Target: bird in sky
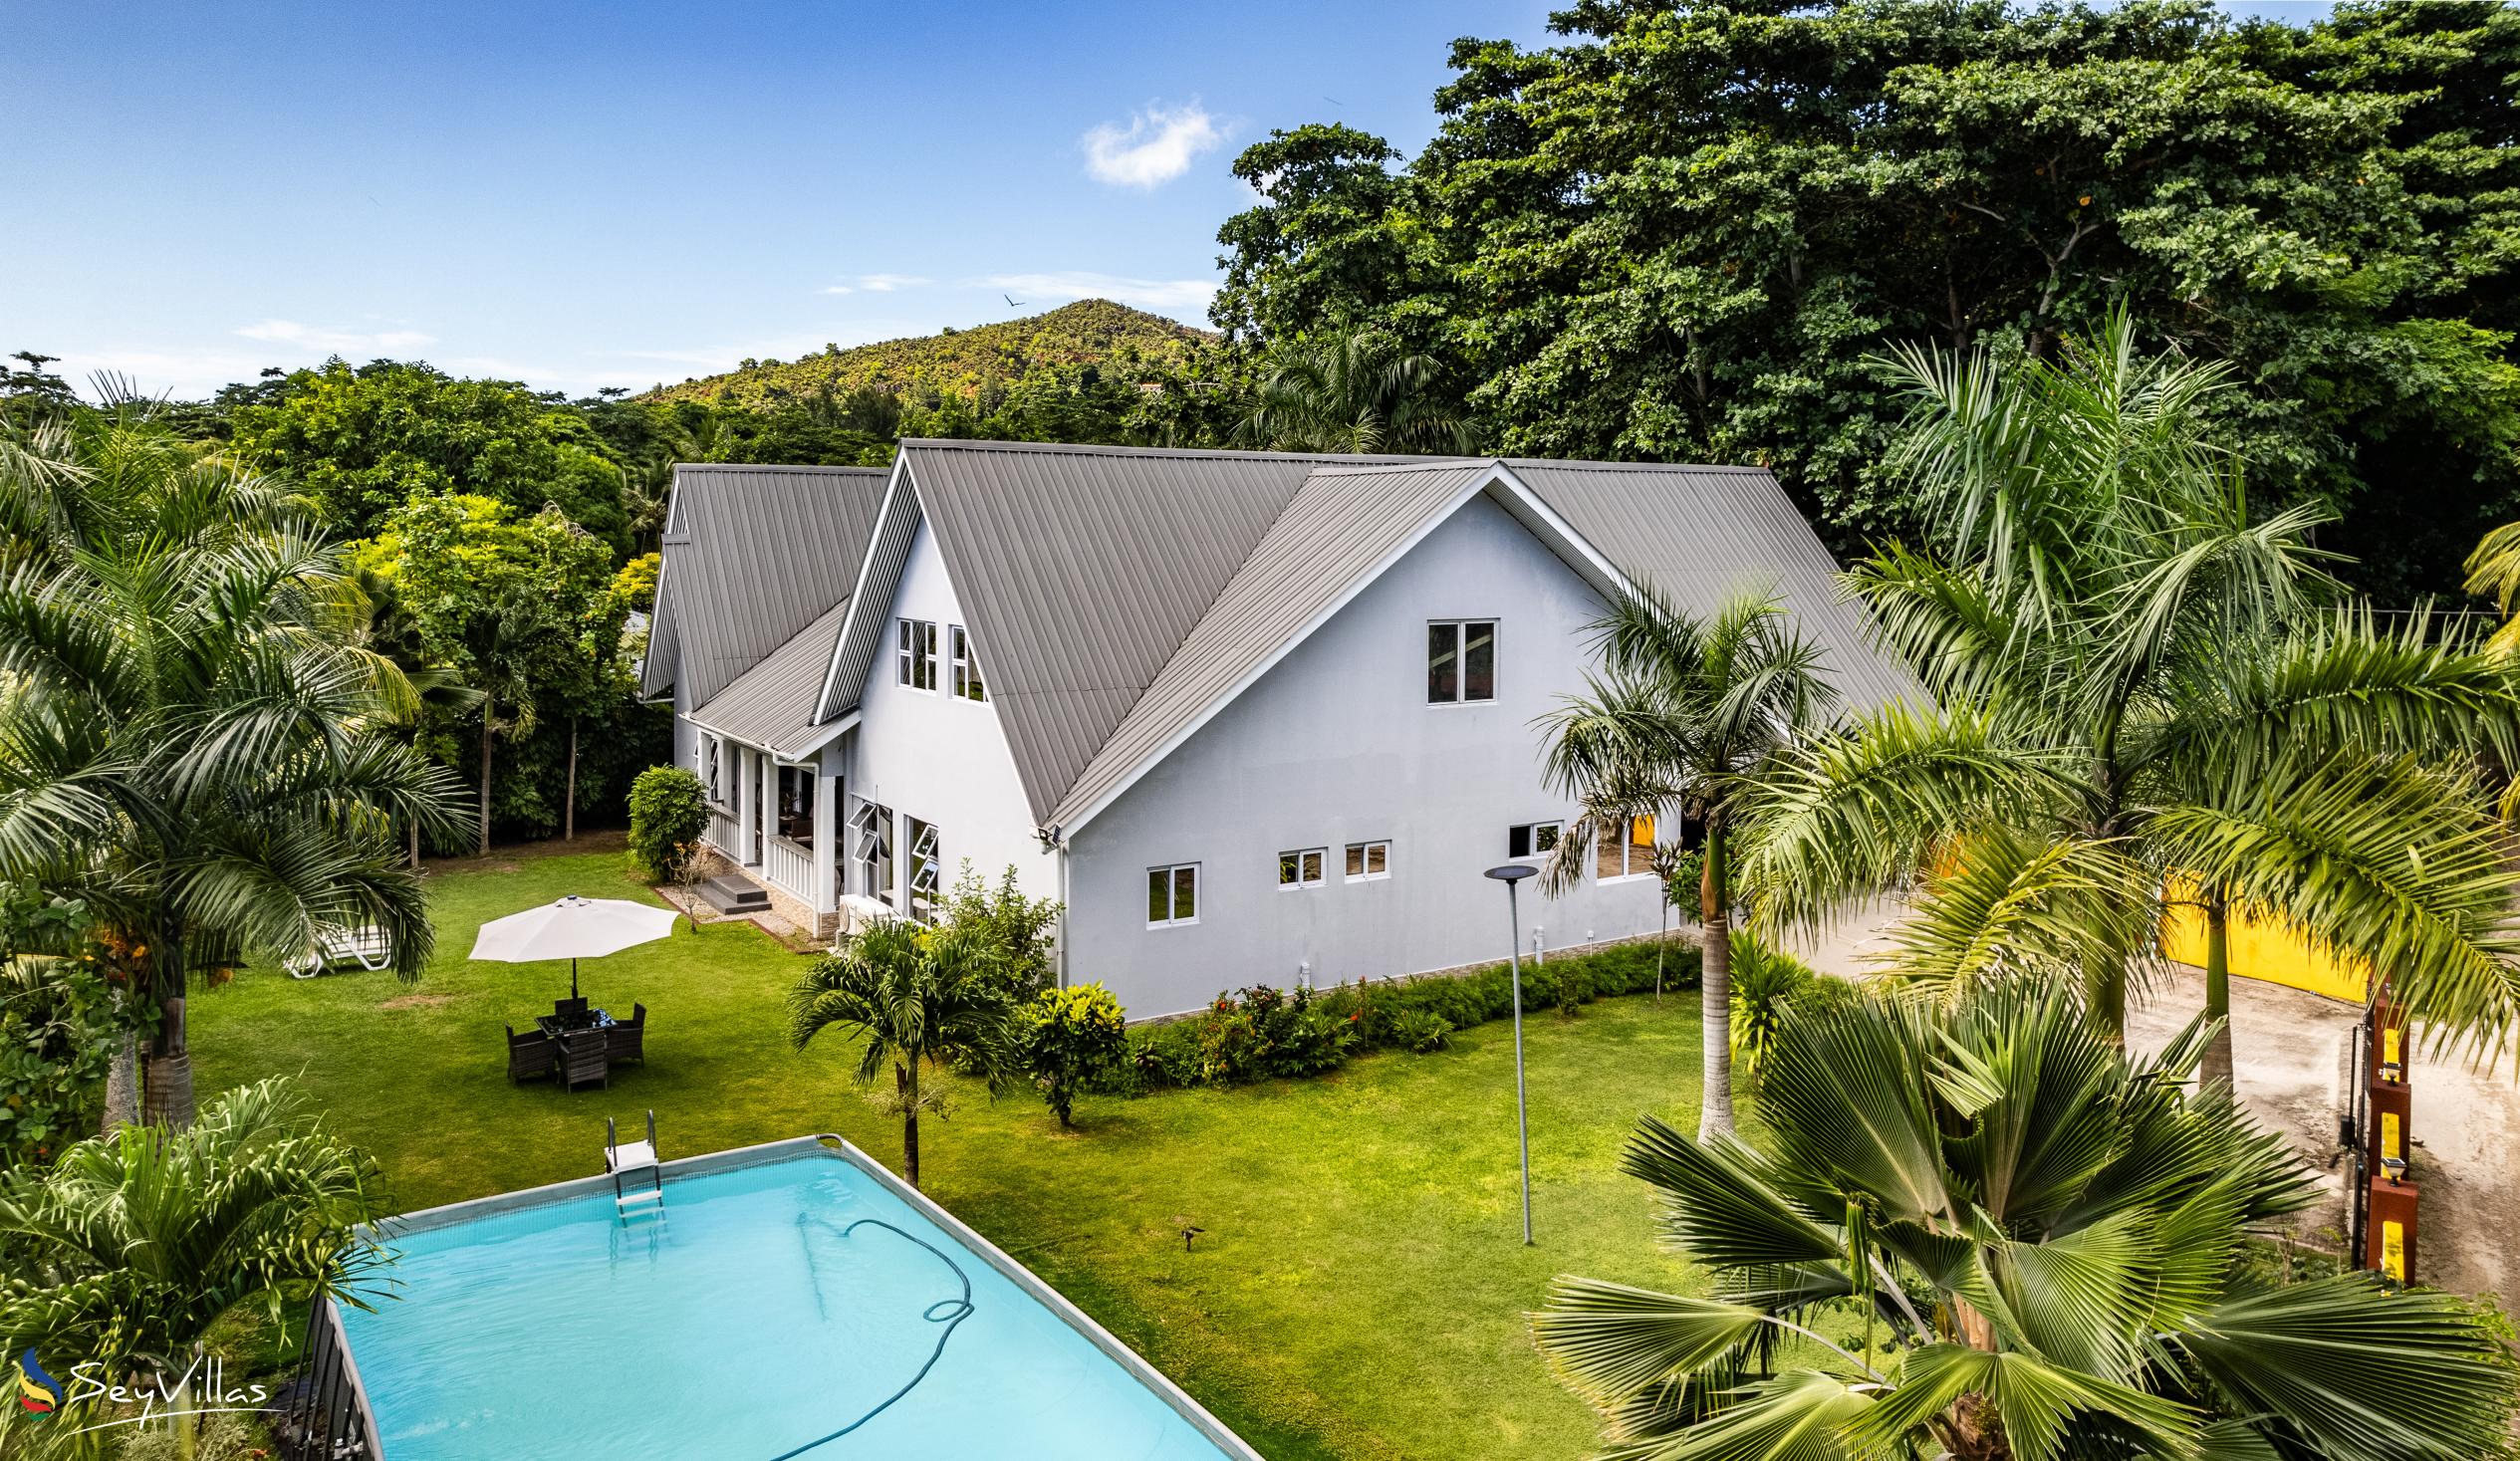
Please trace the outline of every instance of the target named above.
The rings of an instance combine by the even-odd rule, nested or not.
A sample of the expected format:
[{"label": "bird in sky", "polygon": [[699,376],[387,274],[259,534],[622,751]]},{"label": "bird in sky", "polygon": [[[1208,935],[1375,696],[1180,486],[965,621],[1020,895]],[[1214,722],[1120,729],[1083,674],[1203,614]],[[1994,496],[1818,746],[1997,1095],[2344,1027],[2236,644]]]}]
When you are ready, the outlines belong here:
[{"label": "bird in sky", "polygon": [[1011,296],[1007,295],[1001,295],[1011,307],[1021,308],[1024,307],[1024,302],[1020,302],[1013,300]]}]

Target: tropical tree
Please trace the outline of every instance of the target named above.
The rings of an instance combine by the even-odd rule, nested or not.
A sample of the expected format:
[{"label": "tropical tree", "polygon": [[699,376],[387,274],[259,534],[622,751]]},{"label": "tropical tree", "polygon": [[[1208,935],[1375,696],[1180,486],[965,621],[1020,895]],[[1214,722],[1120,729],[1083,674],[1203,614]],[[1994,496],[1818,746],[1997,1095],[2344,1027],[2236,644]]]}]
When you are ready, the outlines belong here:
[{"label": "tropical tree", "polygon": [[189,1120],[194,1106],[182,1005],[188,984],[254,952],[304,953],[327,926],[376,924],[389,935],[396,969],[415,975],[433,939],[422,892],[392,845],[396,825],[451,826],[457,785],[387,730],[416,706],[413,688],[388,660],[357,643],[358,605],[337,551],[280,485],[175,441],[152,423],[144,406],[125,401],[106,413],[0,434],[0,674],[11,690],[0,702],[0,875],[83,902],[108,939],[127,953],[157,1017],[145,1059],[146,1111],[173,1124]]},{"label": "tropical tree", "polygon": [[1647,584],[1621,595],[1594,625],[1603,671],[1588,678],[1588,691],[1543,716],[1546,779],[1579,803],[1580,814],[1542,868],[1543,891],[1558,892],[1579,884],[1600,850],[1654,843],[1659,830],[1702,829],[1698,898],[1702,953],[1702,1137],[1732,1130],[1730,929],[1736,885],[1731,850],[1744,794],[1833,708],[1836,698],[1821,669],[1821,650],[1794,627],[1777,600],[1735,596],[1705,619],[1680,609]]},{"label": "tropical tree", "polygon": [[[1926,889],[1909,969],[1949,981],[2031,964],[2075,973],[2108,1029],[2123,1032],[2129,991],[2153,966],[2165,897],[2196,903],[2208,926],[2207,1013],[2228,1017],[2227,924],[2242,911],[2384,968],[2417,1016],[2440,1027],[2492,1033],[2520,1015],[2519,943],[2500,925],[2517,880],[2501,866],[2473,753],[2520,741],[2514,670],[2415,614],[2391,630],[2341,599],[2309,534],[2328,515],[2314,506],[2253,518],[2237,460],[2218,448],[2208,426],[2235,389],[2224,367],[2142,354],[2123,311],[2095,339],[2067,341],[2058,358],[2000,369],[1986,357],[1903,352],[1895,361],[1914,407],[1894,458],[1927,514],[1927,545],[1879,549],[1847,577],[1939,704],[1883,706],[1791,757],[1753,796],[1759,842],[1746,860],[1766,917],[1789,922],[1822,919],[1845,897],[1915,877]],[[2208,1081],[2229,1079],[2228,1022],[2205,1063]],[[1992,918],[2010,919],[2008,937],[1986,937]]]},{"label": "tropical tree", "polygon": [[1241,428],[1248,442],[1279,450],[1346,453],[1467,453],[1474,439],[1465,418],[1440,389],[1441,366],[1429,356],[1405,352],[1391,335],[1372,328],[1350,327],[1292,341],[1276,349],[1259,388],[1257,406]]},{"label": "tropical tree", "polygon": [[789,1034],[800,1052],[822,1031],[835,1028],[861,1041],[856,1079],[872,1089],[889,1066],[891,1086],[879,1102],[902,1119],[905,1173],[912,1186],[919,1185],[919,1118],[923,1112],[944,1110],[946,1091],[940,1082],[922,1082],[923,1074],[954,1067],[985,1080],[993,1096],[1021,1077],[1017,998],[1001,966],[1004,956],[979,929],[959,926],[928,928],[902,919],[880,919],[816,961],[789,994]]},{"label": "tropical tree", "polygon": [[354,1303],[380,1250],[360,1228],[382,1211],[380,1175],[371,1157],[325,1128],[299,1091],[276,1077],[212,1098],[187,1129],[135,1125],[80,1142],[50,1165],[27,1164],[0,1175],[0,1263],[10,1278],[0,1289],[0,1336],[10,1352],[102,1360],[112,1375],[181,1376],[216,1321],[245,1306],[277,1326],[312,1294]]},{"label": "tropical tree", "polygon": [[1761,1142],[1695,1140],[1649,1115],[1634,1132],[1623,1165],[1659,1191],[1663,1240],[1713,1276],[1713,1297],[1691,1297],[1564,1276],[1533,1323],[1539,1345],[1563,1379],[1601,1411],[1613,1455],[1814,1461],[1915,1455],[1979,1461],[2114,1457],[2320,1457],[2330,1461],[2437,1461],[2501,1454],[2520,1381],[2513,1356],[2476,1310],[2447,1294],[2388,1289],[2375,1275],[2294,1278],[2250,1231],[2314,1203],[2317,1177],[2278,1136],[2258,1129],[2221,1094],[2182,1091],[2205,1040],[2205,1021],[2190,1025],[2157,1060],[2130,1061],[2077,1008],[2070,983],[2013,979],[1974,989],[1956,1005],[1867,999],[1821,1011],[1789,1010],[1763,1079]]}]

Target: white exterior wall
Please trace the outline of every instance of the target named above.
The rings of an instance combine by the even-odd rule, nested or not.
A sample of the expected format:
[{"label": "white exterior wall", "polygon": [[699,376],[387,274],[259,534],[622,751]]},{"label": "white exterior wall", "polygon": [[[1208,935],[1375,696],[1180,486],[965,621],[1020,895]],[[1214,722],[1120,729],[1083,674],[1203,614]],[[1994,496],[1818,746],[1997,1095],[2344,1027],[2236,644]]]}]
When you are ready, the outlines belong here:
[{"label": "white exterior wall", "polygon": [[[1510,825],[1573,817],[1572,805],[1543,788],[1537,717],[1580,689],[1592,655],[1585,627],[1604,608],[1589,585],[1501,508],[1481,495],[1442,525],[1071,839],[1069,980],[1104,982],[1136,1018],[1193,1010],[1227,987],[1297,984],[1307,962],[1315,985],[1427,971],[1506,956],[1509,939],[1505,890],[1482,871],[1507,860]],[[1538,923],[1550,949],[1654,931],[1661,914],[1651,877],[1593,882],[1552,900],[1523,885],[1524,948]],[[1497,699],[1467,706],[1426,704],[1426,623],[1447,617],[1498,620]],[[1177,862],[1200,862],[1200,914],[1195,925],[1147,927],[1146,870]],[[1390,877],[1350,884],[1341,861],[1347,842],[1391,840]],[[1326,885],[1285,891],[1276,882],[1279,852],[1328,848]]]},{"label": "white exterior wall", "polygon": [[[850,748],[845,774],[848,804],[838,809],[846,825],[861,798],[883,804],[895,814],[896,896],[908,877],[909,835],[899,819],[916,817],[940,831],[941,887],[951,887],[965,858],[992,885],[1011,863],[1027,896],[1059,897],[1057,859],[1042,849],[994,704],[951,696],[950,625],[966,622],[930,529],[922,524],[913,541],[860,704],[860,724],[846,740]],[[937,623],[938,689],[929,693],[896,683],[893,620],[906,617]],[[859,890],[854,864],[847,870],[849,891]],[[857,850],[854,832],[847,851],[854,859]]]}]

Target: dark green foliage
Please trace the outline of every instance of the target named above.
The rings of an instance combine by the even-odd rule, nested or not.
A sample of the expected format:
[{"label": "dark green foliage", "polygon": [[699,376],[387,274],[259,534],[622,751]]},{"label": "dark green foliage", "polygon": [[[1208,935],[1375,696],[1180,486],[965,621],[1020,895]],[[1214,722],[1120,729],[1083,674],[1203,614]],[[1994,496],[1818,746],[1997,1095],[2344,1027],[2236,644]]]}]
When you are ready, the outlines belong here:
[{"label": "dark green foliage", "polygon": [[630,826],[627,845],[632,865],[650,882],[680,882],[686,874],[710,819],[704,786],[693,772],[680,766],[657,765],[639,773],[631,783],[629,798]]},{"label": "dark green foliage", "polygon": [[1731,937],[1731,1043],[1740,1073],[1755,1083],[1761,1062],[1773,1048],[1788,1009],[1803,1007],[1815,991],[1829,984],[1800,961],[1761,942],[1746,931],[1735,931]]},{"label": "dark green foliage", "polygon": [[1063,1126],[1071,1126],[1075,1096],[1088,1083],[1101,1080],[1118,1071],[1129,1054],[1125,1015],[1118,1001],[1099,984],[1042,990],[1025,1009],[1020,1037],[1024,1067]]},{"label": "dark green foliage", "polygon": [[1063,907],[1056,900],[1028,898],[1021,890],[1014,865],[1008,864],[995,888],[985,883],[967,858],[941,906],[939,925],[970,934],[995,954],[994,972],[1017,1003],[1030,1000],[1049,985],[1053,976],[1054,934]]},{"label": "dark green foliage", "polygon": [[111,985],[94,949],[85,945],[89,922],[86,905],[76,900],[44,896],[28,884],[0,881],[0,1166],[48,1163],[65,1145],[95,1128],[108,1069],[117,1044],[139,1023],[137,1004],[123,987]]},{"label": "dark green foliage", "polygon": [[[1514,1003],[1511,969],[1501,964],[1474,972],[1289,993],[1261,986],[1219,996],[1209,1009],[1187,1019],[1132,1030],[1127,1064],[1097,1085],[1129,1095],[1147,1090],[1308,1076],[1336,1068],[1357,1052],[1381,1049],[1422,1053],[1442,1049],[1451,1032],[1510,1017]],[[1554,1008],[1569,1011],[1603,997],[1649,992],[1656,986],[1655,944],[1643,941],[1613,945],[1587,954],[1558,956],[1523,969],[1524,1012]],[[1669,945],[1666,987],[1694,988],[1698,976],[1697,951],[1688,945]]]},{"label": "dark green foliage", "polygon": [[2520,504],[2520,379],[2511,349],[2520,300],[2520,155],[2506,78],[2520,68],[2520,14],[2492,4],[2347,5],[2310,27],[2232,22],[2204,0],[2041,7],[1967,3],[1590,0],[1557,13],[1558,45],[1458,40],[1434,137],[1404,168],[1383,138],[1323,124],[1271,133],[1235,164],[1263,200],[1219,229],[1226,275],[1211,316],[1234,340],[1264,344],[1341,323],[1377,323],[1468,377],[1481,441],[1508,454],[1760,463],[1778,470],[1842,552],[1911,529],[1905,493],[1879,467],[1897,409],[1868,356],[1896,341],[2044,355],[2120,301],[2191,356],[2231,361],[2251,390],[2220,428],[2267,471],[2259,480],[2282,503],[2316,496],[2340,508],[2361,584],[2392,604],[2455,588],[2455,564],[2483,530]]},{"label": "dark green foliage", "polygon": [[289,476],[313,497],[328,521],[346,538],[377,533],[385,516],[414,497],[469,493],[495,499],[526,517],[554,504],[574,523],[625,556],[630,544],[623,470],[583,416],[512,381],[455,379],[425,365],[378,361],[356,368],[337,359],[320,369],[295,371],[231,413],[232,442],[241,460]]}]

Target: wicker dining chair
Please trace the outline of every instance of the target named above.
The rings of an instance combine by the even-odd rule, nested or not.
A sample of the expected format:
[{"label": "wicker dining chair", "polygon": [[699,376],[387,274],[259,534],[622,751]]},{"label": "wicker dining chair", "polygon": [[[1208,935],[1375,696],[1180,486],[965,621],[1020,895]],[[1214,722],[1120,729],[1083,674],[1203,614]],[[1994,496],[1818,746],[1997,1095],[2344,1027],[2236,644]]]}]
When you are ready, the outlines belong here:
[{"label": "wicker dining chair", "polygon": [[572,1089],[589,1082],[601,1083],[609,1087],[608,1034],[602,1028],[565,1032],[559,1037],[561,1074],[565,1086]]},{"label": "wicker dining chair", "polygon": [[643,1065],[643,1032],[646,1013],[643,1004],[634,1004],[633,1014],[628,1022],[618,1021],[606,1030],[609,1063],[635,1061]]},{"label": "wicker dining chair", "polygon": [[525,1080],[551,1077],[555,1072],[558,1050],[551,1038],[537,1029],[520,1036],[510,1025],[505,1027],[508,1049],[508,1077],[513,1085]]}]

